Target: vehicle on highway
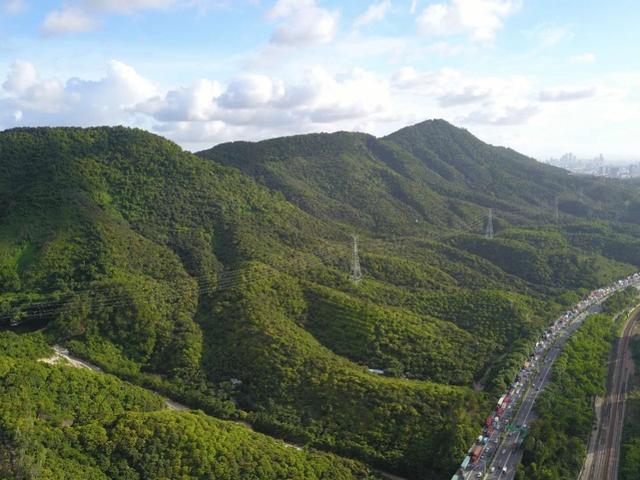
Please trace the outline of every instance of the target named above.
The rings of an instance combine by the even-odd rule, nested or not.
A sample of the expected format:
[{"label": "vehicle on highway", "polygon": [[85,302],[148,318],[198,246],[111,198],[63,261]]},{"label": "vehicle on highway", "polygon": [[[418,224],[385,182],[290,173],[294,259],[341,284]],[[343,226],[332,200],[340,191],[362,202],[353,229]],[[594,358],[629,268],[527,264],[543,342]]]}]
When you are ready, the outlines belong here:
[{"label": "vehicle on highway", "polygon": [[[512,442],[506,438],[514,438],[511,430],[505,436],[502,431],[509,430],[509,422],[518,420],[518,400],[531,409],[540,391],[545,385],[544,379],[557,355],[561,347],[554,343],[560,337],[570,335],[575,329],[575,322],[584,318],[589,314],[594,312],[589,308],[599,303],[612,293],[629,285],[640,285],[640,271],[624,279],[602,288],[592,291],[572,308],[555,320],[541,336],[535,345],[528,358],[522,365],[519,372],[506,390],[498,400],[495,407],[486,418],[481,435],[469,451],[470,457],[474,463],[489,457],[489,463],[499,461],[497,456],[500,451],[505,454],[506,450],[500,442],[508,442],[513,449],[519,448],[522,444],[522,439],[517,434]],[[489,455],[490,450],[486,446],[484,452],[478,447],[485,446],[491,443],[496,444],[496,451]],[[507,473],[508,464],[505,464],[501,469],[503,473]],[[527,424],[523,423],[519,430],[527,429]],[[491,473],[495,471],[499,466],[490,468]]]}]

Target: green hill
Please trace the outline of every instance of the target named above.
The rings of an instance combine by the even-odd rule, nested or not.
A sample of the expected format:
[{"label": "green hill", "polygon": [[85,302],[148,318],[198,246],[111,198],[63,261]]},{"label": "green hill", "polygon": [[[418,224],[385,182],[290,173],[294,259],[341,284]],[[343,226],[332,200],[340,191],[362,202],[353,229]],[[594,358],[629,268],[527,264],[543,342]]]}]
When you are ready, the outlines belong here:
[{"label": "green hill", "polygon": [[[5,328],[44,329],[47,341],[61,343],[119,377],[166,394],[222,419],[247,421],[263,433],[342,456],[340,473],[327,470],[326,457],[293,456],[288,467],[265,466],[271,478],[289,478],[290,468],[310,468],[307,478],[364,478],[371,473],[353,459],[412,478],[446,478],[464,454],[494,396],[512,378],[538,334],[554,316],[586,290],[634,271],[640,263],[639,226],[632,222],[638,195],[631,186],[572,176],[509,150],[486,145],[465,131],[440,121],[429,121],[382,138],[350,133],[304,135],[256,143],[236,142],[194,155],[155,135],[127,128],[59,128],[17,129],[0,132],[0,321]],[[221,434],[216,419],[149,413],[143,417],[117,412],[99,442],[77,454],[61,448],[60,455],[108,476],[134,469],[141,478],[168,475],[147,450],[128,449],[122,431],[139,431],[146,421],[158,437],[152,449],[173,458],[183,449],[193,449],[195,464],[184,465],[186,478],[203,478],[213,470],[197,469],[210,447],[193,445],[196,439],[210,431],[218,448],[238,449],[241,437]],[[358,235],[364,281],[358,286],[349,280],[353,233]],[[272,443],[257,442],[246,464],[252,466],[273,461]],[[493,207],[496,238],[483,238],[487,209]],[[253,472],[229,467],[229,478],[252,478]],[[182,444],[166,445],[181,428],[190,432]],[[114,458],[91,459],[108,444]],[[553,212],[556,196],[560,210],[557,223]],[[59,426],[53,425],[51,435],[64,435]]]},{"label": "green hill", "polygon": [[161,478],[197,479],[201,478],[240,479],[272,479],[295,478],[310,480],[329,478],[344,480],[365,480],[377,478],[368,468],[357,462],[310,450],[300,451],[268,437],[252,432],[244,426],[214,419],[199,412],[176,412],[167,410],[159,396],[110,376],[62,365],[47,365],[36,360],[51,355],[40,335],[28,335],[18,338],[6,333],[0,334],[0,459],[0,479],[43,479],[90,480]]}]

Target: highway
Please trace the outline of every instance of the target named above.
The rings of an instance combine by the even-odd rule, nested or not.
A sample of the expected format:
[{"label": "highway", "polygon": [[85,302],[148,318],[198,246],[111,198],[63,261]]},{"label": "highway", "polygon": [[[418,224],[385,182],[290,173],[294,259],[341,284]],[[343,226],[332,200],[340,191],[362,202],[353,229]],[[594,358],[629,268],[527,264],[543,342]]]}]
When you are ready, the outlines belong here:
[{"label": "highway", "polygon": [[[483,478],[490,480],[506,480],[514,478],[516,468],[522,456],[522,450],[517,448],[522,435],[520,431],[508,433],[505,428],[507,423],[519,426],[527,426],[534,417],[533,407],[540,392],[549,381],[552,365],[567,340],[589,314],[595,313],[601,309],[597,303],[576,316],[568,326],[560,331],[555,342],[545,351],[544,347],[536,349],[537,368],[531,370],[522,374],[522,386],[518,394],[512,396],[512,402],[504,413],[500,422],[489,438],[487,443],[479,460],[470,471],[465,472],[464,479]],[[515,406],[520,401],[519,409]],[[512,417],[516,408],[516,415]]]},{"label": "highway", "polygon": [[[534,418],[533,408],[538,396],[550,379],[550,374],[554,362],[558,356],[567,340],[579,327],[587,316],[600,310],[600,304],[595,304],[586,311],[577,316],[569,326],[561,332],[555,343],[550,347],[546,354],[541,358],[537,372],[533,374],[529,380],[527,389],[523,394],[521,406],[511,423],[515,425],[529,425]],[[498,446],[498,450],[488,467],[487,480],[509,480],[515,477],[516,468],[521,459],[522,450],[517,447],[522,435],[520,431],[509,434],[499,433],[502,440]],[[502,469],[506,468],[506,472]]]},{"label": "highway", "polygon": [[[570,312],[558,319],[538,343],[529,360],[521,370],[517,380],[498,402],[498,406],[492,415],[496,417],[492,422],[489,416],[486,425],[493,423],[493,428],[486,426],[483,430],[489,437],[479,436],[473,448],[482,447],[476,458],[470,448],[471,463],[467,457],[454,477],[459,479],[512,480],[523,453],[521,446],[522,440],[531,421],[535,419],[534,405],[540,393],[549,382],[553,364],[570,336],[580,327],[586,317],[601,310],[601,303],[617,290],[633,285],[640,289],[640,272],[609,286],[593,291]],[[599,445],[609,445],[603,450],[605,459],[597,459],[593,462],[599,470],[594,476],[585,478],[601,479],[616,477],[599,474],[606,468],[605,472],[617,471],[617,451],[620,441],[622,420],[624,413],[624,399],[629,369],[633,367],[627,352],[628,338],[634,322],[630,322],[625,325],[624,333],[612,359],[613,372],[624,371],[612,376],[613,393],[603,407],[601,422],[614,422],[616,426],[607,431],[607,435],[598,439]],[[621,369],[615,369],[616,364],[621,365]]]},{"label": "highway", "polygon": [[633,369],[633,363],[628,346],[635,325],[640,313],[636,312],[634,315],[630,316],[625,325],[622,334],[611,353],[609,365],[609,372],[606,397],[597,401],[598,422],[589,442],[586,459],[579,476],[577,480],[615,479],[618,473],[620,442],[622,433],[627,386]]}]

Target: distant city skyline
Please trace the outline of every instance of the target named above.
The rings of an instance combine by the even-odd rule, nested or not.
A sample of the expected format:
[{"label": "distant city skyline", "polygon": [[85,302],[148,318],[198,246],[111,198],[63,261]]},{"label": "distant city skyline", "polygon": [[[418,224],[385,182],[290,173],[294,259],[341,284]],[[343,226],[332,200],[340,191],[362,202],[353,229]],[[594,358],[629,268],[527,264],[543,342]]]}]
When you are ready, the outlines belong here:
[{"label": "distant city skyline", "polygon": [[561,155],[553,155],[546,159],[538,159],[547,163],[559,163],[566,155],[574,155],[578,161],[583,162],[593,161],[597,159],[601,156],[602,158],[602,163],[606,165],[626,165],[640,163],[640,154],[636,156],[620,157],[612,156],[610,157],[601,153],[593,155],[578,156],[570,152],[566,152]]},{"label": "distant city skyline", "polygon": [[616,162],[640,157],[640,9],[635,1],[553,0],[378,0],[367,1],[303,0],[0,0],[0,129],[22,126],[61,125],[124,125],[141,127],[167,137],[193,151],[231,140],[254,140],[299,133],[344,130],[382,135],[429,118],[443,118],[492,144],[508,146],[542,161],[570,151],[583,158],[601,153]]}]

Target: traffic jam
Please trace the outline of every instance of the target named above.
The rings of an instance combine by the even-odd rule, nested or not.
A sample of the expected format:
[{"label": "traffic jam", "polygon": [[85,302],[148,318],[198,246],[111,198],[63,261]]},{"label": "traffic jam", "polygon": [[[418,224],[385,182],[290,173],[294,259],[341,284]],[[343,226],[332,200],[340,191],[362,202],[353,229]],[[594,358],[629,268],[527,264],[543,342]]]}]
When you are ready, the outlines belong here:
[{"label": "traffic jam", "polygon": [[482,431],[453,476],[451,480],[462,480],[470,478],[481,478],[487,473],[494,473],[497,467],[501,473],[507,473],[508,465],[491,466],[488,472],[487,468],[502,444],[501,441],[517,432],[521,434],[513,438],[519,438],[518,442],[513,442],[509,448],[516,449],[520,447],[527,433],[527,424],[512,425],[511,420],[516,412],[516,405],[526,391],[530,380],[534,379],[531,387],[540,390],[541,385],[536,385],[535,378],[538,364],[554,342],[578,316],[585,312],[592,306],[599,303],[614,292],[640,283],[640,273],[636,273],[608,286],[592,291],[571,310],[565,312],[547,329],[536,343],[534,350],[525,362],[507,391],[500,396],[493,411],[487,416]]}]

